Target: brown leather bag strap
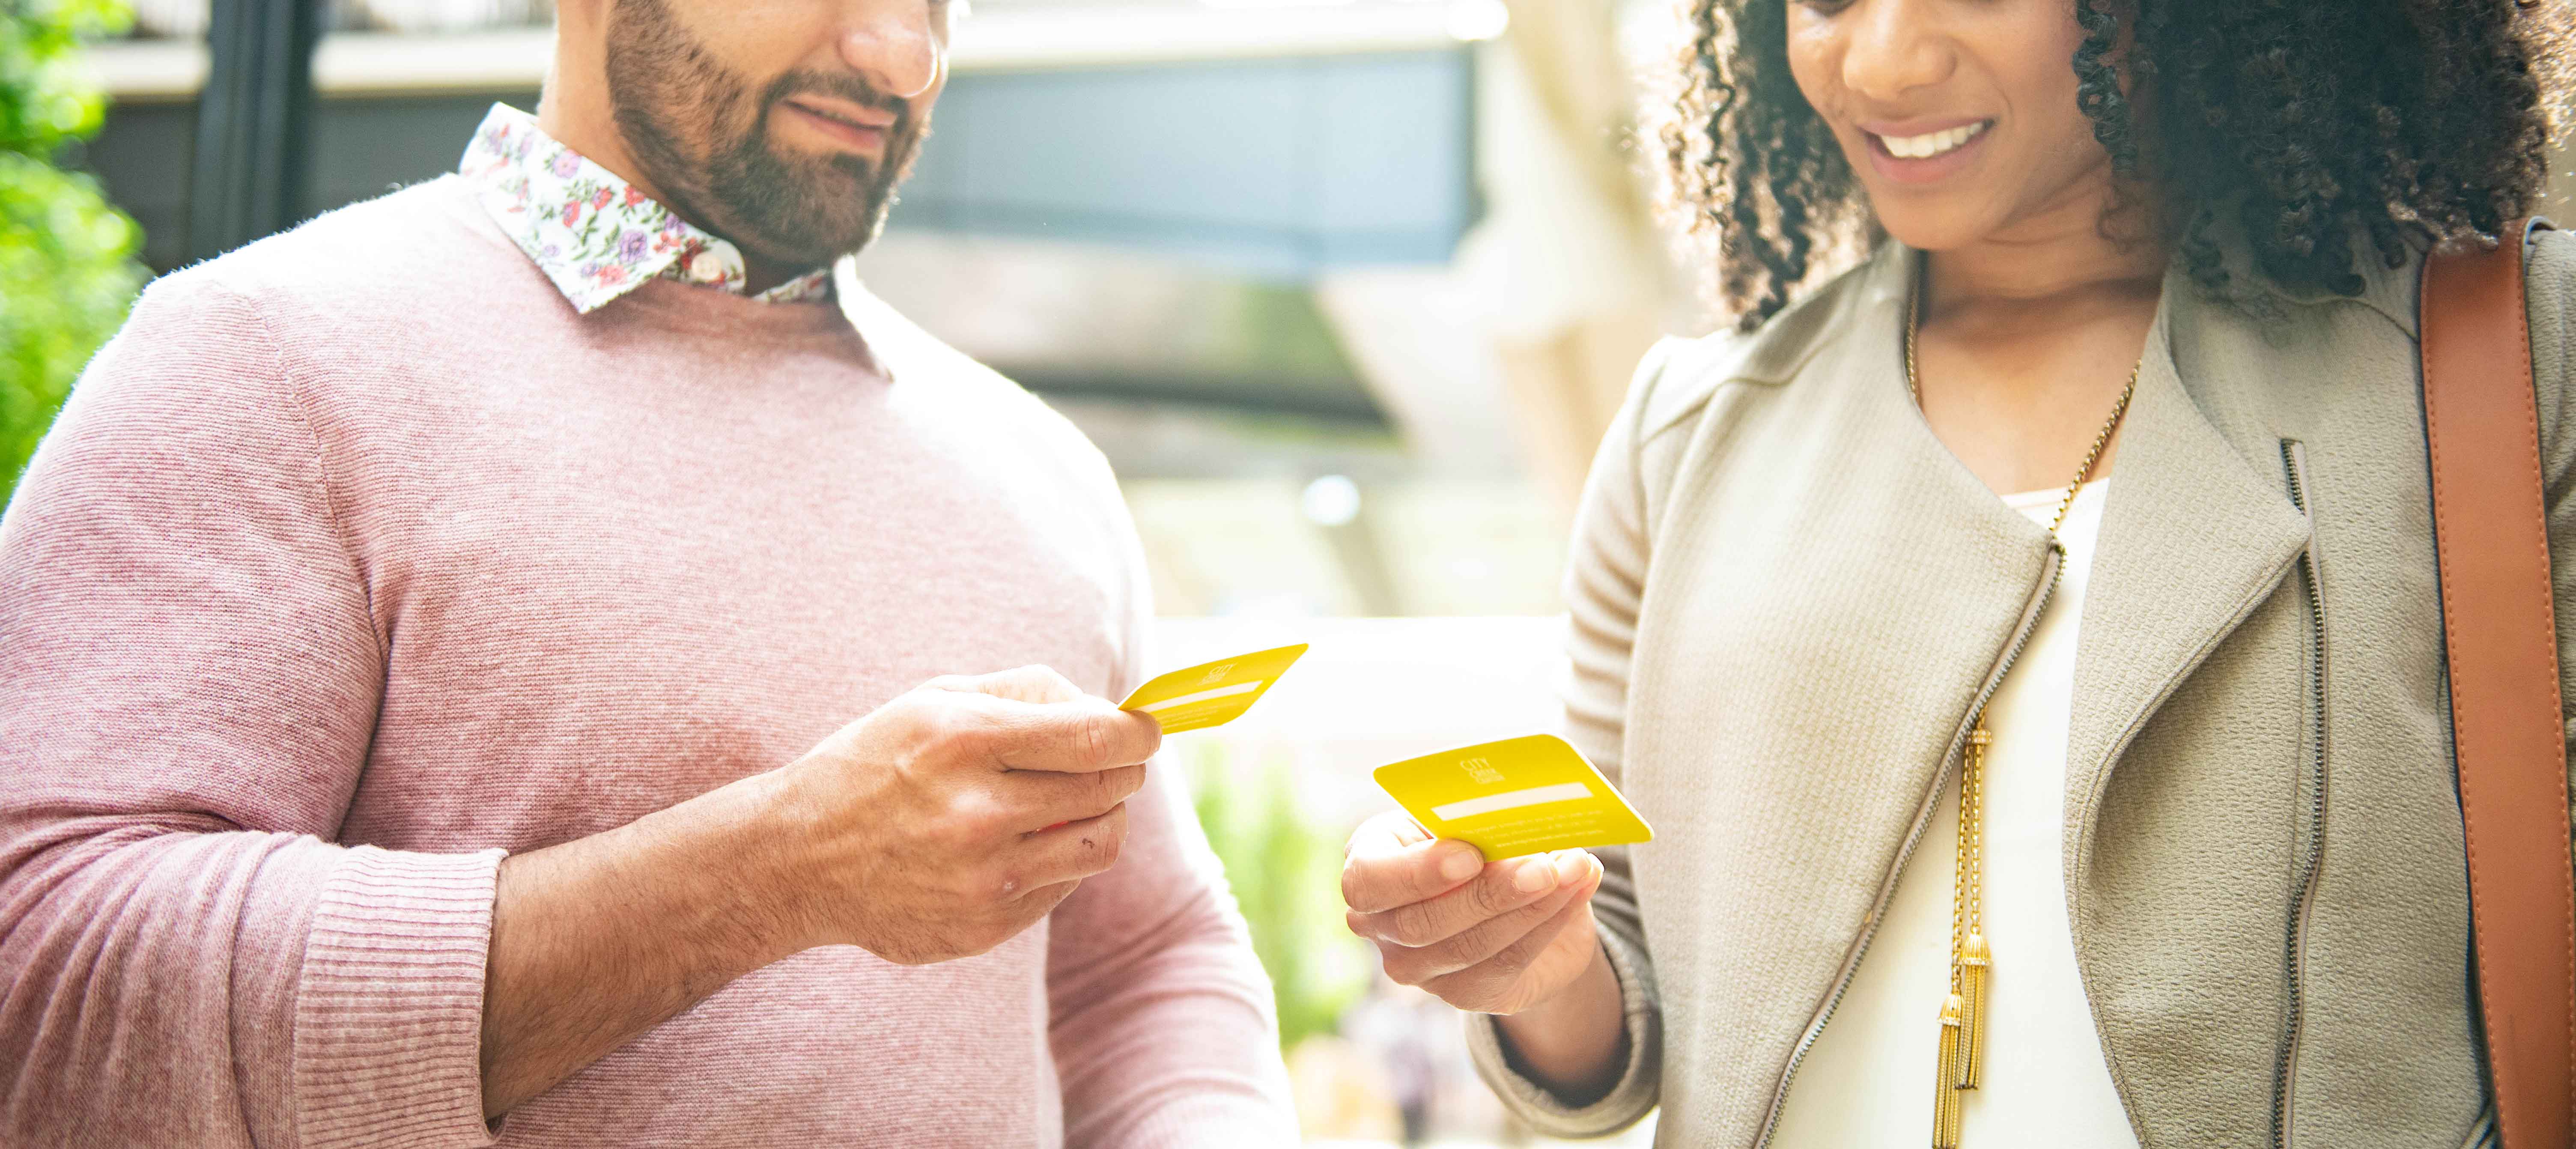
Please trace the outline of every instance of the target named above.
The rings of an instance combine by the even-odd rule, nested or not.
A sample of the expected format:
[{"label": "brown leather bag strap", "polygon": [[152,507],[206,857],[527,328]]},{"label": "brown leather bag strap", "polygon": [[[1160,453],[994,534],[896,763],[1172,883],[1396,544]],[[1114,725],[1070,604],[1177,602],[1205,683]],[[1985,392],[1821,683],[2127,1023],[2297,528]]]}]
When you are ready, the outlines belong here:
[{"label": "brown leather bag strap", "polygon": [[2572,877],[2566,746],[2523,265],[2528,232],[2517,224],[2494,251],[2446,251],[2427,258],[2420,292],[2423,386],[2458,780],[2466,837],[2477,987],[2500,1135],[2505,1149],[2567,1149],[2576,1138],[2576,877]]}]

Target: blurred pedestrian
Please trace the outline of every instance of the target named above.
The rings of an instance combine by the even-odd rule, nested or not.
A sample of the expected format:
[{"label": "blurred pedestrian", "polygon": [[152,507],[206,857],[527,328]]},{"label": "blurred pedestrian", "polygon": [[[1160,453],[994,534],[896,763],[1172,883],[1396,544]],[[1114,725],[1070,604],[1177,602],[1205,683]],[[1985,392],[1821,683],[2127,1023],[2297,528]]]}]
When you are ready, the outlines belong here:
[{"label": "blurred pedestrian", "polygon": [[1440,1101],[1451,1076],[1465,1076],[1465,1052],[1457,1039],[1456,1014],[1426,992],[1379,978],[1368,993],[1344,1013],[1338,1028],[1376,1060],[1378,1081],[1391,1096],[1401,1119],[1403,1145],[1413,1146],[1429,1143],[1439,1131],[1456,1131],[1456,1121],[1441,1110]]}]

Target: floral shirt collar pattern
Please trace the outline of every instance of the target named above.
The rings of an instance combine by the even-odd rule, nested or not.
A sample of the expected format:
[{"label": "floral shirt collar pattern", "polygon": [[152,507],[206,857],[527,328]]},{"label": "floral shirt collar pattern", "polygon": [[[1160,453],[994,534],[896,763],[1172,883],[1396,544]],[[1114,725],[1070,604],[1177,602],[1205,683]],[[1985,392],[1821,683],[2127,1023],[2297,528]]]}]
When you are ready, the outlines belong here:
[{"label": "floral shirt collar pattern", "polygon": [[[490,214],[581,314],[589,313],[658,276],[746,295],[747,279],[740,248],[685,221],[625,181],[543,133],[533,115],[496,103],[475,133],[459,167]],[[779,303],[827,301],[833,297],[831,270],[825,267],[759,294],[756,301]]]}]

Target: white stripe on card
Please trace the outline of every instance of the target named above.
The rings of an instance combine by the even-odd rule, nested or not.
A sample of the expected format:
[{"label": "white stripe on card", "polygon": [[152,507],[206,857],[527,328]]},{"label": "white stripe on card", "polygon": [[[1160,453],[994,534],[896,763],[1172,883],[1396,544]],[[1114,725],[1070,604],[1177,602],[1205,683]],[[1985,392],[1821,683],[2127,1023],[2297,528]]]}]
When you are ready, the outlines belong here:
[{"label": "white stripe on card", "polygon": [[1180,706],[1249,693],[1257,690],[1265,683],[1256,681],[1177,696],[1136,708],[1148,714]]},{"label": "white stripe on card", "polygon": [[1511,809],[1590,797],[1593,793],[1585,783],[1570,782],[1492,794],[1433,807],[1431,812],[1440,820],[1449,821]]}]

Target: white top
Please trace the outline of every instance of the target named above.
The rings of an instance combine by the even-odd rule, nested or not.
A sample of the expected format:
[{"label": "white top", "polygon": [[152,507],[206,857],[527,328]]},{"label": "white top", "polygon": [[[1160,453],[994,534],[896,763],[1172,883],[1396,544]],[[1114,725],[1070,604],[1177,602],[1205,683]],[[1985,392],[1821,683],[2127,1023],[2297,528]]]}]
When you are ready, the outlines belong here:
[{"label": "white top", "polygon": [[[2023,651],[1989,702],[1986,718],[1993,737],[1986,764],[1984,922],[1992,953],[1983,1084],[1964,1098],[1963,1147],[2048,1146],[2070,1149],[2136,1149],[2138,1144],[2111,1081],[2075,962],[2062,870],[2065,761],[2078,630],[2108,479],[2083,486],[2059,533],[2066,552],[2062,579]],[[1771,1144],[1778,1149],[1918,1149],[1930,1140],[1940,1010],[1948,991],[1952,890],[1958,824],[1957,783],[1953,777],[1904,869],[1881,926],[1842,1000],[1795,1076]],[[2045,526],[2064,488],[2007,497],[2008,504]]]}]

